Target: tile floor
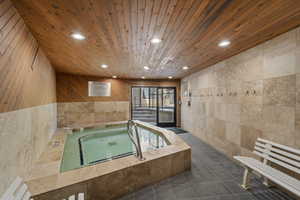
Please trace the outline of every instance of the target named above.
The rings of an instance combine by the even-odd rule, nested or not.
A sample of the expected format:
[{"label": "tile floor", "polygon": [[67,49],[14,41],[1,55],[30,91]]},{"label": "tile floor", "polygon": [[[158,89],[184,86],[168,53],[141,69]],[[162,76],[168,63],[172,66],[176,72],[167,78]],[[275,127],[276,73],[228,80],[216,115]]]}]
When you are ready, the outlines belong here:
[{"label": "tile floor", "polygon": [[192,147],[192,170],[181,174],[163,181],[157,184],[149,186],[138,191],[127,195],[118,200],[295,200],[283,192],[275,188],[268,188],[261,184],[261,180],[255,177],[252,177],[252,191],[244,191],[239,186],[242,180],[243,168],[237,165],[224,155],[194,136],[188,133],[179,135]]}]

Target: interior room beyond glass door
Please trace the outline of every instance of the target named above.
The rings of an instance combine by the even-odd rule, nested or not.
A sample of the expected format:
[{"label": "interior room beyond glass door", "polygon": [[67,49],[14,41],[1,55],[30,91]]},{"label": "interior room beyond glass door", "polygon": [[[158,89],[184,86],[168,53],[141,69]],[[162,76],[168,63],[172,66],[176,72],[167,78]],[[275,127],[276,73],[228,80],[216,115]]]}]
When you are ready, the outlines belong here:
[{"label": "interior room beyond glass door", "polygon": [[137,86],[132,87],[131,102],[131,118],[135,120],[145,121],[146,122],[165,127],[169,126],[176,126],[176,88],[169,87],[165,87]]},{"label": "interior room beyond glass door", "polygon": [[131,111],[131,115],[132,119],[138,120],[154,124],[157,124],[157,90],[156,88],[148,87],[133,87],[132,90],[132,94],[131,107],[132,107]]}]

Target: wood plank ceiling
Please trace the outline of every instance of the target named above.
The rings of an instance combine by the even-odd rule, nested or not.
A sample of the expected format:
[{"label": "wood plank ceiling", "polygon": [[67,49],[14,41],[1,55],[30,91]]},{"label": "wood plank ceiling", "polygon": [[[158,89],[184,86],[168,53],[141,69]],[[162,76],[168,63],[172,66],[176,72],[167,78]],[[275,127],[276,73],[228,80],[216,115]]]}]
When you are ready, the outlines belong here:
[{"label": "wood plank ceiling", "polygon": [[[13,0],[14,4],[50,59],[57,71],[76,74],[108,77],[115,75],[124,78],[139,78],[143,76],[150,78],[161,79],[170,76],[180,78],[190,73],[211,65],[296,27],[300,24],[300,0],[294,0],[151,0]],[[79,32],[86,36],[86,40],[76,41],[69,36],[74,32]],[[218,47],[218,43],[225,38],[232,42],[231,47],[223,48]],[[149,41],[155,37],[162,39],[161,44],[153,44]],[[99,66],[104,63],[110,67],[104,70]],[[142,68],[145,64],[151,69],[146,71]],[[181,69],[186,65],[191,67],[186,71]]]}]

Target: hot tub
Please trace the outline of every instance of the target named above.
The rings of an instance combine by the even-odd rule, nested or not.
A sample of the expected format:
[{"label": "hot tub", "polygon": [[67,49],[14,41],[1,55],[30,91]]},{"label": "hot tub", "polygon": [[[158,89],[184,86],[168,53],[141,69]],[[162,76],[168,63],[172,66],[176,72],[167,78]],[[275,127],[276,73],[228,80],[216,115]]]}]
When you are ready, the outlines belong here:
[{"label": "hot tub", "polygon": [[[72,134],[68,135],[65,144],[64,151],[60,169],[61,173],[62,172],[83,167],[124,157],[129,156],[136,154],[136,150],[131,140],[128,135],[127,128],[124,124],[119,126],[114,127],[102,128],[93,128],[85,129],[73,132]],[[141,144],[142,151],[145,152],[151,150],[162,148],[170,144],[164,136],[147,129],[138,126],[138,132]]]},{"label": "hot tub", "polygon": [[139,159],[135,155],[135,148],[127,135],[126,122],[118,122],[102,124],[96,124],[84,126],[79,125],[69,130],[58,130],[50,143],[49,149],[47,149],[32,171],[30,177],[25,179],[34,200],[60,200],[79,193],[84,193],[86,200],[109,200],[114,199],[148,185],[153,184],[187,170],[190,170],[191,164],[191,149],[182,139],[173,132],[144,122],[134,121],[138,126],[138,132],[140,135],[140,141],[143,154],[143,159]]}]

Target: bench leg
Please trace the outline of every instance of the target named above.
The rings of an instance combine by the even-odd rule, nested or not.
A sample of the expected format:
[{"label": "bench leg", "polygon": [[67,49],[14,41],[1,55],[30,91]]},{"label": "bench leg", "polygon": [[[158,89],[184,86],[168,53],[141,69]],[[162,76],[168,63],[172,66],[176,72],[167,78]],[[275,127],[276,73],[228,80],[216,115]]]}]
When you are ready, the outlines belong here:
[{"label": "bench leg", "polygon": [[270,187],[270,185],[268,179],[265,177],[262,178],[264,179],[263,183],[265,186]]},{"label": "bench leg", "polygon": [[243,182],[241,186],[243,188],[246,190],[247,190],[251,187],[249,185],[250,179],[250,174],[252,170],[248,169],[250,168],[245,168],[243,179]]}]

